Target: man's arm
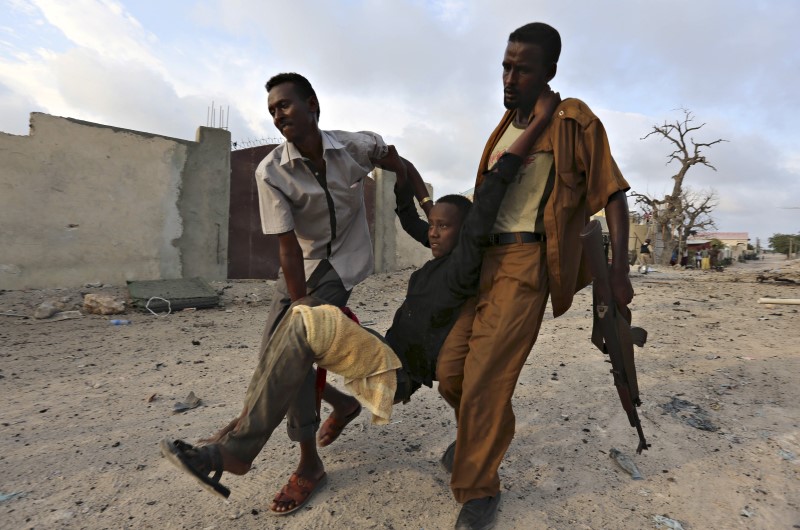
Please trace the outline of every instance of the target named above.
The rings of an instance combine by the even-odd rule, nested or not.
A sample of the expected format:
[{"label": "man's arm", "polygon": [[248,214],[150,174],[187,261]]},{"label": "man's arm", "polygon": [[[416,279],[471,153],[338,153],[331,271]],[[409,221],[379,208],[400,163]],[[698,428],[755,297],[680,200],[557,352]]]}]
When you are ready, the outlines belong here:
[{"label": "man's arm", "polygon": [[420,175],[414,166],[408,161],[400,157],[394,145],[388,145],[388,154],[383,158],[375,161],[376,164],[382,168],[396,173],[398,183],[403,183],[408,179],[414,194],[425,212],[428,215],[433,205],[423,181]]},{"label": "man's arm", "polygon": [[420,218],[418,211],[413,201],[413,194],[408,182],[402,183],[398,181],[395,186],[394,190],[396,198],[396,207],[395,211],[401,223],[402,228],[413,238],[425,246],[429,247],[428,235],[429,223]]},{"label": "man's arm", "polygon": [[633,299],[633,290],[629,276],[628,249],[629,222],[627,201],[625,191],[620,190],[611,195],[605,208],[606,218],[609,228],[612,252],[611,285],[615,300],[619,306],[627,306]]},{"label": "man's arm", "polygon": [[482,243],[493,227],[508,185],[516,176],[525,158],[529,153],[538,137],[545,131],[560,100],[559,94],[552,92],[548,87],[537,100],[528,125],[525,130],[513,143],[493,167],[484,174],[485,180],[476,190],[473,206],[463,223],[458,243],[454,249],[449,264],[448,284],[451,292],[461,296],[469,296],[473,294],[479,277],[482,254]]},{"label": "man's arm", "polygon": [[279,253],[280,265],[283,272],[290,298],[292,302],[297,300],[306,296],[306,285],[303,256],[302,251],[294,231],[290,231],[278,235],[279,243]]}]

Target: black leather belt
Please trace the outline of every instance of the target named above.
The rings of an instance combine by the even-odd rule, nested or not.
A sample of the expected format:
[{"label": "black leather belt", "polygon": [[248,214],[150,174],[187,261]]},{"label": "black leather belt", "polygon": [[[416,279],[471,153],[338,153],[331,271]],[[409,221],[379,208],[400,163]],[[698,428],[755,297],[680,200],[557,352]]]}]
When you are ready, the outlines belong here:
[{"label": "black leather belt", "polygon": [[489,234],[487,241],[487,245],[492,246],[503,245],[517,243],[528,243],[541,242],[546,240],[546,236],[543,234],[531,232],[517,232],[513,233],[507,233]]}]

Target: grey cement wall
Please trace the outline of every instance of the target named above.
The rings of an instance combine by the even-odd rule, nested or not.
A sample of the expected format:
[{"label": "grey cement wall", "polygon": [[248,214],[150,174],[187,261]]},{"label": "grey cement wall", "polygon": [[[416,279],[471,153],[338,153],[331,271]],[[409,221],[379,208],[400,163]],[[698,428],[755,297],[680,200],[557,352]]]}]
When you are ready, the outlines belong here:
[{"label": "grey cement wall", "polygon": [[[417,268],[432,258],[431,251],[410,237],[403,229],[395,213],[396,199],[393,191],[396,177],[393,172],[376,169],[372,172],[376,182],[376,195],[374,247],[375,267],[375,273],[394,271],[412,267]],[[426,184],[431,196],[433,196],[432,186]],[[424,216],[423,210],[417,206],[420,215]]]},{"label": "grey cement wall", "polygon": [[225,279],[227,268],[227,233],[230,168],[230,134],[225,130],[200,127],[194,142],[33,112],[29,136],[0,134],[0,289],[14,289],[74,286],[89,282],[121,284],[130,279],[158,279],[201,276],[211,279]]}]

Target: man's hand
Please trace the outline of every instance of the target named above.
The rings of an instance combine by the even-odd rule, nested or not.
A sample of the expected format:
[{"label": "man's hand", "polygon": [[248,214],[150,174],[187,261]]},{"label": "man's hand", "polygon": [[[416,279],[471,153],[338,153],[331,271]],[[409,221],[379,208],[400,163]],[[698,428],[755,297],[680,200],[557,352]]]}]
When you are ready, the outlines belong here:
[{"label": "man's hand", "polygon": [[375,163],[386,169],[395,172],[397,179],[397,186],[402,187],[408,183],[426,215],[429,215],[433,206],[433,202],[428,195],[428,192],[421,176],[413,164],[399,155],[394,145],[389,145],[389,150],[387,155]]},{"label": "man's hand", "polygon": [[290,298],[293,302],[307,295],[304,267],[304,263],[302,251],[294,231],[293,230],[285,233],[278,234],[279,248],[279,257],[281,268],[283,272]]},{"label": "man's hand", "polygon": [[632,300],[634,293],[628,271],[629,268],[626,263],[624,267],[620,267],[616,268],[612,265],[610,272],[610,281],[613,294],[617,306],[622,307],[627,306]]},{"label": "man's hand", "polygon": [[404,185],[406,181],[406,168],[394,145],[389,145],[387,155],[382,158],[375,161],[374,163],[383,169],[394,172],[397,176],[397,181],[399,185]]},{"label": "man's hand", "polygon": [[548,84],[537,99],[530,117],[529,122],[538,117],[548,122],[552,116],[556,108],[561,102],[560,94],[557,92],[553,92]]}]

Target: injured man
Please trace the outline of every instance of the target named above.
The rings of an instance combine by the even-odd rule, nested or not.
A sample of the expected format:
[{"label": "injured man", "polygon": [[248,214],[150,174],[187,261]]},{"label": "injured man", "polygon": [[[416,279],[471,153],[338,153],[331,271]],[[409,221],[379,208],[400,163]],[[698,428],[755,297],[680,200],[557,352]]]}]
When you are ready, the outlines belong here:
[{"label": "injured man", "polygon": [[[440,198],[431,210],[427,222],[420,218],[414,203],[410,179],[421,179],[415,169],[407,162],[408,176],[398,175],[396,211],[404,228],[412,237],[431,248],[433,258],[411,275],[405,299],[385,337],[359,325],[341,309],[308,297],[295,302],[264,347],[247,391],[242,414],[213,437],[195,446],[180,440],[161,440],[161,453],[173,464],[196,479],[211,491],[228,498],[230,490],[220,482],[222,473],[245,474],[292,404],[303,403],[307,409],[302,413],[317,417],[316,395],[306,396],[298,402],[297,392],[313,365],[344,376],[346,388],[371,412],[374,423],[384,424],[389,421],[393,404],[408,401],[412,393],[423,385],[432,386],[439,351],[466,300],[477,293],[483,247],[492,228],[508,184],[515,178],[538,136],[546,129],[554,109],[560,100],[557,94],[548,91],[536,104],[530,124],[487,173],[484,183],[476,192],[473,204],[463,196],[449,195]],[[299,509],[326,480],[324,465],[319,461],[303,475],[295,473],[273,501],[271,511],[279,516]],[[329,426],[326,445],[334,440],[362,408],[358,408],[353,414]]]}]

